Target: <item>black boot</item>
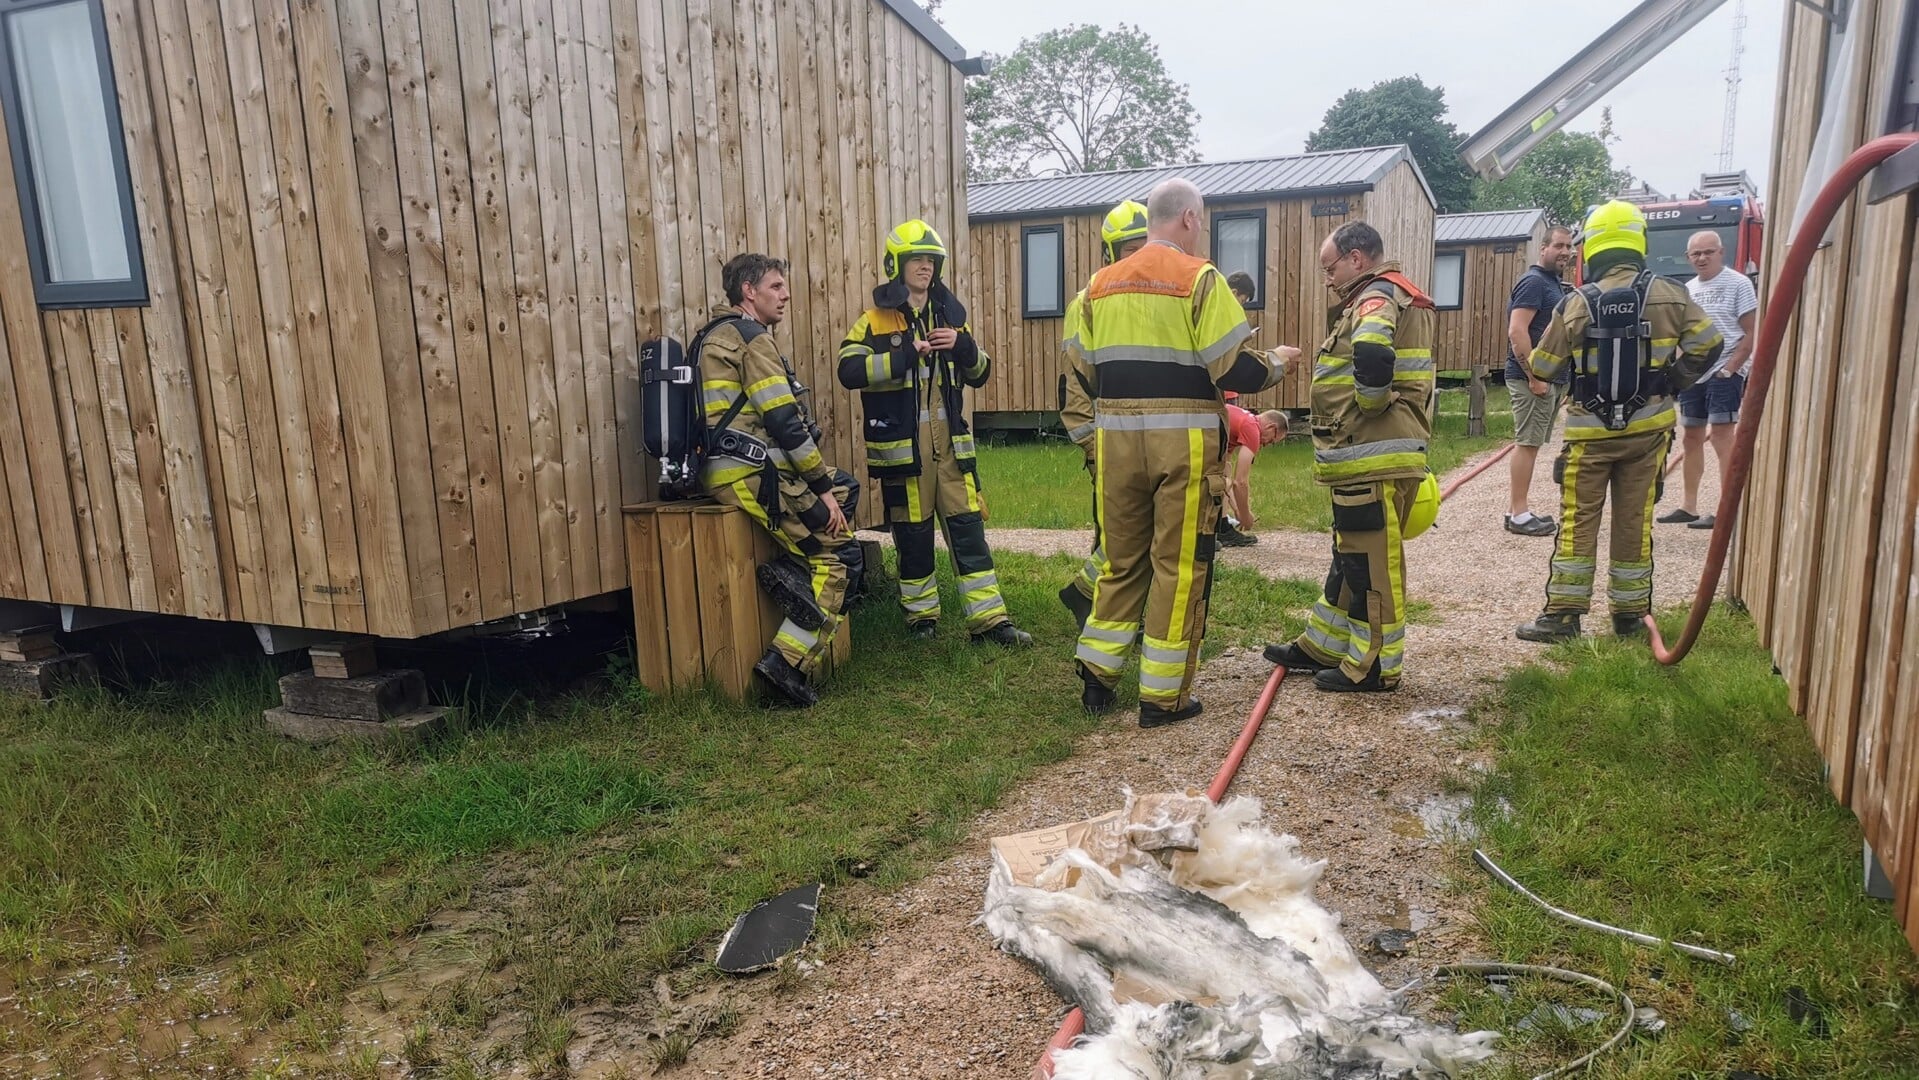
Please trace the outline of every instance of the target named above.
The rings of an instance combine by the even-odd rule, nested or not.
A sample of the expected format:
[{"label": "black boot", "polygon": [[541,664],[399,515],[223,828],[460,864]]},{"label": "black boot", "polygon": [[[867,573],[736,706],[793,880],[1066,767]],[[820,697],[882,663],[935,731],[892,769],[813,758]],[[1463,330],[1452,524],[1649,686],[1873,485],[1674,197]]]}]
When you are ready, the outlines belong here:
[{"label": "black boot", "polygon": [[1196,717],[1203,713],[1203,704],[1198,698],[1190,698],[1186,706],[1178,709],[1167,709],[1143,702],[1139,709],[1139,726],[1144,729],[1162,726]]},{"label": "black boot", "polygon": [[1576,612],[1548,612],[1543,613],[1532,622],[1518,627],[1515,632],[1519,639],[1533,642],[1548,643],[1574,639],[1581,636],[1581,615]]},{"label": "black boot", "polygon": [[1266,645],[1263,654],[1266,659],[1277,666],[1286,667],[1288,671],[1304,675],[1310,675],[1329,666],[1320,662],[1309,653],[1295,643],[1287,642]]},{"label": "black boot", "polygon": [[987,630],[971,635],[971,641],[975,644],[989,643],[1005,646],[1031,646],[1034,640],[1030,633],[1019,629],[1009,621],[1000,624]]},{"label": "black boot", "polygon": [[1614,613],[1611,617],[1613,632],[1617,638],[1643,638],[1647,636],[1647,629],[1643,621],[1644,614],[1628,614]]},{"label": "black boot", "polygon": [[1083,631],[1092,609],[1092,601],[1073,584],[1069,584],[1058,591],[1058,597],[1063,605],[1074,615],[1079,629]]},{"label": "black boot", "polygon": [[936,636],[938,623],[937,619],[925,619],[908,623],[906,628],[908,635],[916,640],[927,641],[933,640]]},{"label": "black boot", "polygon": [[808,683],[805,675],[787,661],[777,648],[769,648],[765,655],[755,664],[754,669],[786,704],[800,708],[808,708],[818,703],[818,694]]},{"label": "black boot", "polygon": [[1111,710],[1117,701],[1115,692],[1101,683],[1083,664],[1076,664],[1077,670],[1083,684],[1081,701],[1085,711],[1093,715],[1101,715]]},{"label": "black boot", "polygon": [[1338,693],[1383,693],[1394,692],[1398,687],[1397,682],[1389,685],[1383,681],[1379,663],[1375,663],[1365,678],[1356,683],[1350,680],[1339,667],[1329,667],[1316,672],[1314,676],[1314,686],[1319,690]]},{"label": "black boot", "polygon": [[781,610],[785,617],[804,630],[817,631],[825,624],[824,614],[813,596],[810,579],[804,570],[792,560],[783,557],[772,560],[758,567],[757,578],[759,585]]},{"label": "black boot", "polygon": [[1231,523],[1222,519],[1216,527],[1215,538],[1217,546],[1224,548],[1229,548],[1251,546],[1257,543],[1257,538],[1244,533]]}]

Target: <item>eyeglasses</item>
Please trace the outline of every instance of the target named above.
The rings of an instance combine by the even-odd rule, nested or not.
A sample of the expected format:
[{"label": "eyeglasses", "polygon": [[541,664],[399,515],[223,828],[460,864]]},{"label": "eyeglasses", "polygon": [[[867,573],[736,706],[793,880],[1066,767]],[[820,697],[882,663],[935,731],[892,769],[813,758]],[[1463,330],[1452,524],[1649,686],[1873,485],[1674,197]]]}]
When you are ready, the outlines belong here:
[{"label": "eyeglasses", "polygon": [[1686,252],[1687,258],[1698,258],[1719,253],[1716,248],[1711,250],[1690,250]]}]

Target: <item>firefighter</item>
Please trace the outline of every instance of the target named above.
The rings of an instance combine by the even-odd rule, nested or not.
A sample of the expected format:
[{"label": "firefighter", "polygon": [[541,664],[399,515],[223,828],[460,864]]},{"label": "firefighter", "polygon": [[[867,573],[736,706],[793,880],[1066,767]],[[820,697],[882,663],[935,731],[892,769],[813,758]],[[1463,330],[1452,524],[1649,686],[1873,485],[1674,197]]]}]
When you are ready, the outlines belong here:
[{"label": "firefighter", "polygon": [[963,388],[984,386],[990,371],[990,356],[977,344],[961,304],[942,280],[947,253],[939,235],[924,221],[912,220],[895,227],[885,239],[884,282],[873,291],[873,306],[861,315],[842,342],[838,372],[842,385],[862,392],[868,472],[880,482],[884,509],[898,555],[899,592],[909,634],[924,639],[934,636],[941,611],[933,558],[935,519],[944,533],[959,585],[967,629],[975,643],[1031,645],[1031,636],[1013,624],[1004,602],[984,530],[984,504],[978,486],[975,444],[963,414]]},{"label": "firefighter", "polygon": [[[1129,199],[1115,206],[1105,217],[1101,230],[1103,262],[1107,266],[1133,254],[1145,245],[1147,238],[1147,208],[1141,203]],[[1065,377],[1061,421],[1071,439],[1082,448],[1090,481],[1094,473],[1095,432],[1090,382],[1072,371]],[[1059,599],[1074,615],[1082,631],[1092,608],[1092,595],[1104,558],[1099,539],[1097,502],[1094,503],[1094,545],[1075,578],[1058,592]],[[1084,289],[1067,308],[1063,346],[1069,353],[1082,348],[1075,314],[1084,300]]]},{"label": "firefighter", "polygon": [[1097,271],[1076,304],[1077,346],[1068,350],[1072,378],[1091,390],[1098,528],[1105,555],[1076,653],[1084,708],[1097,714],[1113,708],[1116,685],[1137,637],[1141,637],[1139,724],[1150,727],[1198,716],[1203,707],[1189,692],[1205,628],[1216,523],[1225,489],[1223,389],[1253,393],[1279,382],[1286,364],[1282,353],[1260,354],[1241,350],[1250,331],[1218,268],[1195,254],[1203,235],[1203,198],[1191,182],[1172,178],[1156,186],[1148,197],[1148,242],[1139,251]]},{"label": "firefighter", "polygon": [[[1580,235],[1588,285],[1563,300],[1530,357],[1532,370],[1547,380],[1570,361],[1574,368],[1562,449],[1553,469],[1563,495],[1560,532],[1551,558],[1544,613],[1515,631],[1522,640],[1548,642],[1578,637],[1593,591],[1601,516],[1611,500],[1609,598],[1614,633],[1624,638],[1639,635],[1651,606],[1653,506],[1660,494],[1679,393],[1697,381],[1717,362],[1724,340],[1684,286],[1646,272],[1646,223],[1643,211],[1633,204],[1615,200],[1594,209]],[[1628,342],[1639,381],[1638,392],[1624,404],[1610,401],[1605,390],[1618,380],[1597,375],[1602,350],[1623,339]],[[1616,295],[1639,307],[1623,314],[1629,330],[1588,334],[1595,322],[1586,293],[1606,295],[1599,322],[1610,323]]]},{"label": "firefighter", "polygon": [[769,331],[783,319],[789,299],[784,261],[749,252],[732,258],[723,269],[723,282],[730,308],[695,342],[710,447],[700,480],[717,502],[744,508],[760,526],[768,530],[785,553],[757,569],[759,583],[787,616],[754,669],[788,704],[807,708],[819,700],[808,680],[832,642],[842,618],[849,576],[858,572],[858,545],[852,541],[848,520],[857,508],[859,485],[851,476],[826,464],[818,447],[819,432],[803,404],[805,393]]},{"label": "firefighter", "polygon": [[1316,688],[1337,692],[1389,692],[1397,689],[1403,670],[1405,614],[1403,540],[1405,525],[1428,472],[1427,455],[1435,400],[1433,345],[1435,326],[1434,303],[1385,256],[1382,237],[1371,225],[1358,220],[1340,226],[1321,246],[1322,276],[1338,300],[1329,313],[1333,327],[1321,347],[1311,386],[1311,421],[1314,444],[1313,478],[1331,490],[1334,555],[1321,597],[1313,606],[1305,632],[1292,642],[1267,646],[1266,658],[1289,669],[1313,673]]}]

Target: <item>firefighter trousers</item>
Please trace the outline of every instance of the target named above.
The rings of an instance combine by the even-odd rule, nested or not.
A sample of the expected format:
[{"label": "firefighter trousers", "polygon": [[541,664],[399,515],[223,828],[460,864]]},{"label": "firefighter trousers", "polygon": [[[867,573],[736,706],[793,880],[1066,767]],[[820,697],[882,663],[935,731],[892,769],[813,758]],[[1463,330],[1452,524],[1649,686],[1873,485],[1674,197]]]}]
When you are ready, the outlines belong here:
[{"label": "firefighter trousers", "polygon": [[[844,613],[849,575],[860,573],[859,546],[850,534],[832,537],[826,534],[827,512],[823,502],[801,480],[780,474],[777,501],[764,497],[768,481],[762,472],[709,487],[710,494],[721,504],[739,506],[772,535],[787,557],[802,563],[808,572],[813,596],[826,619],[818,631],[807,631],[788,619],[782,622],[771,643],[792,666],[809,675],[817,668],[838,631]],[[850,522],[859,502],[859,482],[843,471],[835,470],[832,492]]]},{"label": "firefighter trousers", "polygon": [[1096,465],[1089,461],[1087,467],[1093,490],[1092,517],[1094,534],[1092,548],[1069,585],[1090,601],[1093,595],[1096,582],[1100,575],[1105,559],[1100,537]]},{"label": "firefighter trousers", "polygon": [[944,535],[958,583],[966,626],[971,633],[982,633],[1010,620],[986,538],[981,499],[973,472],[962,468],[942,424],[933,424],[921,443],[925,451],[920,476],[882,481],[882,498],[897,554],[900,601],[908,626],[938,622],[941,611],[935,568],[934,537],[936,523]]},{"label": "firefighter trousers", "polygon": [[1562,518],[1550,565],[1545,611],[1584,614],[1590,609],[1602,516],[1610,499],[1611,509],[1609,591],[1610,611],[1615,615],[1642,615],[1650,612],[1653,574],[1652,535],[1654,505],[1662,491],[1664,469],[1671,433],[1665,430],[1621,437],[1566,441],[1553,469],[1562,490]]},{"label": "firefighter trousers", "polygon": [[1313,605],[1305,631],[1294,644],[1321,663],[1336,666],[1351,682],[1363,682],[1377,665],[1382,684],[1395,687],[1403,674],[1405,619],[1403,524],[1420,489],[1419,479],[1391,479],[1332,487],[1334,555],[1321,597]]},{"label": "firefighter trousers", "polygon": [[1130,423],[1151,424],[1164,417],[1122,415],[1102,417],[1096,465],[1096,512],[1103,557],[1093,594],[1093,609],[1077,645],[1076,657],[1085,670],[1109,689],[1116,685],[1137,637],[1141,637],[1140,701],[1171,710],[1186,706],[1204,632],[1214,553],[1214,534],[1225,489],[1221,427],[1133,428]]}]

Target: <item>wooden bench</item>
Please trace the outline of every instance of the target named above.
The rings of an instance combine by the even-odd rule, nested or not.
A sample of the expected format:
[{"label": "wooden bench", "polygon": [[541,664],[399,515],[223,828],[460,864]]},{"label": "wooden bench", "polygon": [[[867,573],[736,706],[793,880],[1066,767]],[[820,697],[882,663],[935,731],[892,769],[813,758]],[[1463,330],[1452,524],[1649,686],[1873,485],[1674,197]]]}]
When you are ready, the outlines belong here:
[{"label": "wooden bench", "polygon": [[[642,684],[656,693],[712,683],[733,700],[749,701],[755,692],[753,666],[769,645],[784,616],[757,585],[756,568],[780,552],[775,542],[745,511],[707,499],[642,503],[623,507],[635,623],[636,660]],[[851,657],[850,620],[843,620],[819,674]]]}]

